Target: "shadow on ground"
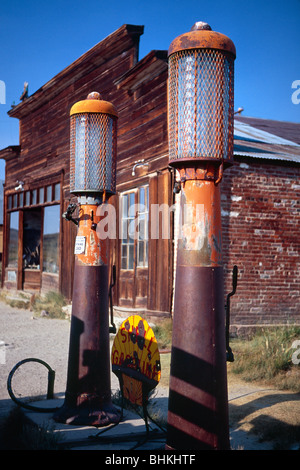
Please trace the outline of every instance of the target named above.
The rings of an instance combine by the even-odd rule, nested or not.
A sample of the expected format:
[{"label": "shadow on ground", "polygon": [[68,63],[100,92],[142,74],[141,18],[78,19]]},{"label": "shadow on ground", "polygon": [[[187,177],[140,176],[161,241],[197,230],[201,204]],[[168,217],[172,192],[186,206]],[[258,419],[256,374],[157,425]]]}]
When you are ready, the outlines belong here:
[{"label": "shadow on ground", "polygon": [[247,447],[251,449],[249,441],[252,437],[252,448],[259,446],[263,449],[283,450],[288,449],[300,450],[300,394],[295,393],[266,390],[262,390],[255,393],[255,397],[251,394],[245,394],[245,395],[234,399],[229,404],[230,427],[232,437],[242,445],[246,443]]}]

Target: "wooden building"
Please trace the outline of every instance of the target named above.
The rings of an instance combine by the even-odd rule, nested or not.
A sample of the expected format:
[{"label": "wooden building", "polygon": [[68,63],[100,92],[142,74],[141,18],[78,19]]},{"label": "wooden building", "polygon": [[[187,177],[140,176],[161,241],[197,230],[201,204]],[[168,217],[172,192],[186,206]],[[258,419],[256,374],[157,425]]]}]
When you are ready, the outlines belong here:
[{"label": "wooden building", "polygon": [[[176,176],[168,165],[167,79],[168,75],[167,51],[152,51],[145,57],[138,61],[139,40],[144,31],[142,26],[124,25],[87,52],[38,90],[9,111],[10,117],[20,119],[20,144],[0,150],[0,155],[6,162],[4,194],[4,238],[2,287],[35,291],[58,290],[71,300],[76,226],[62,217],[72,199],[69,190],[69,110],[74,103],[85,98],[92,91],[100,91],[102,98],[115,104],[119,114],[118,127],[117,193],[112,199],[117,213],[117,238],[110,240],[111,262],[117,269],[117,280],[114,290],[114,305],[120,309],[138,309],[146,314],[170,314],[172,310],[176,245],[174,214],[172,210],[160,217],[159,236],[148,236],[153,230],[154,220],[150,212],[151,207],[174,207],[176,200],[173,189]],[[240,267],[238,290],[232,304],[232,323],[285,323],[289,320],[300,322],[299,288],[296,284],[300,271],[297,267],[299,252],[299,236],[289,231],[288,243],[283,242],[287,223],[299,229],[299,183],[300,141],[288,134],[299,135],[299,125],[287,123],[282,125],[265,121],[236,117],[235,164],[225,172],[222,184],[222,207],[224,234],[225,292],[231,289],[231,271],[234,264]],[[134,221],[145,235],[136,239],[131,238],[128,229]],[[293,278],[286,285],[287,295],[281,286],[288,271]],[[292,223],[288,218],[288,211],[283,202],[293,208]],[[170,236],[162,236],[162,226],[167,223]],[[271,216],[273,221],[270,229],[265,227]],[[139,210],[132,210],[133,204],[139,204]],[[249,241],[249,232],[255,239]],[[272,260],[266,256],[272,252]],[[272,284],[275,272],[276,282]]]},{"label": "wooden building", "polygon": [[[121,204],[136,202],[143,197],[146,205],[153,202],[168,201],[172,194],[168,166],[167,122],[166,107],[167,52],[153,51],[138,63],[139,38],[143,31],[143,26],[124,25],[90,50],[34,93],[9,111],[10,117],[19,119],[20,133],[20,145],[9,147],[0,151],[0,157],[6,160],[4,207],[5,226],[3,268],[3,287],[36,291],[60,290],[68,299],[72,299],[72,285],[76,226],[61,217],[71,201],[69,189],[69,110],[74,103],[85,98],[92,91],[99,91],[104,99],[113,103],[118,111],[118,158],[117,181]],[[137,241],[125,243],[123,238],[122,244],[112,240],[113,259],[118,271],[118,282],[114,291],[117,304],[121,306],[146,308],[166,312],[170,310],[170,296],[166,295],[170,288],[171,277],[166,274],[169,265],[171,241],[144,241],[137,246]],[[131,173],[136,161],[144,159],[147,164],[143,167],[137,166],[135,178]],[[114,199],[118,211],[118,197]],[[128,220],[132,216],[127,212]],[[142,219],[142,213],[136,216]],[[158,260],[164,260],[163,266]]]}]

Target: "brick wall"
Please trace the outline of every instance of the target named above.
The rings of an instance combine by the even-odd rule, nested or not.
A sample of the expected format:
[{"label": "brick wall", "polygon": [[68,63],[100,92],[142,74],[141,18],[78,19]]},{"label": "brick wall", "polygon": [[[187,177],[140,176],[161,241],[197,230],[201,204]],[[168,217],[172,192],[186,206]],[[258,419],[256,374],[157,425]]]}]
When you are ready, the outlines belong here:
[{"label": "brick wall", "polygon": [[237,161],[234,166],[226,170],[221,184],[222,204],[223,255],[225,278],[225,295],[232,290],[232,269],[235,263],[239,270],[237,293],[231,300],[231,325],[278,324],[300,322],[300,167],[285,165],[279,162],[262,162],[254,159],[250,161]]}]

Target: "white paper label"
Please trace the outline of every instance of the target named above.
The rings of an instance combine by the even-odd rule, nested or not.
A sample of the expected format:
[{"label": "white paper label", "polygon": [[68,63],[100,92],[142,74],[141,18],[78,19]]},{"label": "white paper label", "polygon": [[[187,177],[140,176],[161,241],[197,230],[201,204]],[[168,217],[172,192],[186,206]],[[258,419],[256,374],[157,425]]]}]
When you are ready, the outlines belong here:
[{"label": "white paper label", "polygon": [[82,236],[77,236],[75,242],[75,247],[74,254],[84,254],[85,252],[86,237]]}]

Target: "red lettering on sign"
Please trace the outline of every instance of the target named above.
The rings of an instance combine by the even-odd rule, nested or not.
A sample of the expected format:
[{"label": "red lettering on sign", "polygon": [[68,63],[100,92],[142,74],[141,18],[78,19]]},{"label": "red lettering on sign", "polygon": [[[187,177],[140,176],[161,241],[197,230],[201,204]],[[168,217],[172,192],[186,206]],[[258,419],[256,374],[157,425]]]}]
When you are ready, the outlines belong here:
[{"label": "red lettering on sign", "polygon": [[124,328],[120,330],[120,331],[122,338],[122,343],[125,343],[127,340],[128,336],[127,332]]},{"label": "red lettering on sign", "polygon": [[113,352],[112,361],[113,364],[117,364],[119,359],[119,356],[118,351],[116,348]]}]

